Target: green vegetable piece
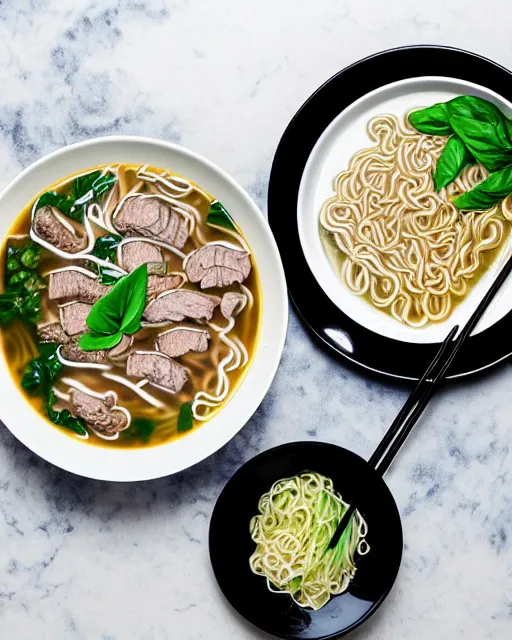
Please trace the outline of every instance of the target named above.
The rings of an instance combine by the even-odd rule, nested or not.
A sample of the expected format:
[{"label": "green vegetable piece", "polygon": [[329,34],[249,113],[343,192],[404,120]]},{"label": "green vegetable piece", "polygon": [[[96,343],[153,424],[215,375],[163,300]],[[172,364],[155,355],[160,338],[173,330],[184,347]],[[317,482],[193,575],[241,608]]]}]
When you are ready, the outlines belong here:
[{"label": "green vegetable piece", "polygon": [[[140,329],[140,322],[146,303],[147,282],[148,280],[147,265],[143,264],[129,274],[117,280],[110,292],[95,303],[89,313],[86,322],[90,332],[81,336],[79,345],[83,349],[89,351],[115,346],[121,339],[123,334],[131,335]],[[101,337],[110,339],[99,341]]]},{"label": "green vegetable piece", "polygon": [[436,191],[439,191],[450,183],[455,180],[465,167],[474,162],[474,159],[460,138],[455,133],[449,139],[438,161],[434,175],[434,182]]},{"label": "green vegetable piece", "polygon": [[35,250],[32,248],[28,248],[21,254],[21,263],[28,269],[32,270],[36,269],[39,265],[40,259],[40,252]]},{"label": "green vegetable piece", "polygon": [[181,405],[179,415],[178,417],[177,430],[180,433],[187,432],[193,428],[194,421],[191,402],[188,402]]},{"label": "green vegetable piece", "polygon": [[498,204],[502,200],[512,193],[512,164],[501,170],[491,174],[487,178],[477,185],[471,190],[461,195],[453,200],[453,203],[458,209],[475,211],[486,210],[490,209]]},{"label": "green vegetable piece", "polygon": [[133,418],[130,430],[132,434],[137,436],[143,443],[147,444],[156,428],[156,422],[150,419],[144,418]]},{"label": "green vegetable piece", "polygon": [[59,345],[51,343],[44,343],[39,345],[40,355],[28,363],[23,376],[21,384],[24,389],[31,394],[46,395],[51,388],[53,382],[62,369],[63,366],[59,360],[56,353]]},{"label": "green vegetable piece", "polygon": [[460,96],[447,103],[450,123],[455,131],[462,140],[474,158],[490,171],[495,171],[504,167],[512,162],[512,139],[510,133],[510,123],[498,107],[486,100],[472,96]]},{"label": "green vegetable piece", "polygon": [[120,342],[123,336],[123,332],[116,332],[115,334],[109,335],[101,335],[90,333],[86,333],[81,336],[79,342],[79,347],[85,351],[94,351],[112,348]]},{"label": "green vegetable piece", "polygon": [[101,259],[115,263],[117,250],[119,244],[122,240],[121,236],[113,234],[109,234],[99,237],[96,241],[92,253],[92,254]]},{"label": "green vegetable piece", "polygon": [[207,224],[218,226],[236,231],[237,228],[232,218],[220,201],[216,200],[210,206],[206,219]]},{"label": "green vegetable piece", "polygon": [[409,121],[414,128],[421,133],[432,135],[438,135],[443,136],[453,134],[453,130],[448,117],[448,113],[446,103],[439,103],[430,107],[413,112],[409,116]]},{"label": "green vegetable piece", "polygon": [[[36,209],[38,209],[48,205],[56,208],[63,213],[69,216],[74,203],[66,197],[55,192],[44,192],[40,197],[37,202]],[[80,216],[82,213],[80,211]]]},{"label": "green vegetable piece", "polygon": [[16,273],[15,273],[10,277],[8,281],[8,285],[16,285],[22,283],[28,279],[31,275],[29,271],[23,270],[21,270]]},{"label": "green vegetable piece", "polygon": [[6,266],[7,271],[15,271],[21,268],[21,264],[19,260],[14,257],[12,257],[7,259]]}]

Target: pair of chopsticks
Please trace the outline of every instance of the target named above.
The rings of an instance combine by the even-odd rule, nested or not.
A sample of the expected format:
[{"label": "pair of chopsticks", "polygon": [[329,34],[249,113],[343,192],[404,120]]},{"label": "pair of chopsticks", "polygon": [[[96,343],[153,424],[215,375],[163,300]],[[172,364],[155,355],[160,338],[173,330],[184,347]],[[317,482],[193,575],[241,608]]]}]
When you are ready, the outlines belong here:
[{"label": "pair of chopsticks", "polygon": [[[435,391],[440,385],[453,361],[507,278],[512,271],[512,256],[502,269],[488,291],[458,335],[459,326],[454,326],[445,339],[436,355],[426,370],[369,460],[368,464],[382,476],[389,467],[431,399]],[[352,503],[345,513],[330,541],[328,549],[332,549],[336,546],[357,507]]]}]

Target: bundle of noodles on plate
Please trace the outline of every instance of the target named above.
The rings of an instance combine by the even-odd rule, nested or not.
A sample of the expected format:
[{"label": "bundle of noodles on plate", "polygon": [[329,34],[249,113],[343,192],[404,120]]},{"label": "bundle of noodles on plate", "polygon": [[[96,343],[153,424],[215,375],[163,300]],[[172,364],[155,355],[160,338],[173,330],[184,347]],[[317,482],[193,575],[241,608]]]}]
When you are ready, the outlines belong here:
[{"label": "bundle of noodles on plate", "polygon": [[252,518],[250,525],[251,536],[257,546],[250,559],[250,565],[253,572],[266,578],[270,590],[280,593],[288,593],[299,606],[317,610],[324,606],[332,596],[346,591],[356,571],[356,553],[363,556],[371,549],[365,539],[367,532],[367,524],[357,510],[335,548],[328,549],[329,543],[348,506],[334,489],[332,480],[315,472],[305,472],[295,477],[279,480],[261,497],[258,507],[260,513]]}]

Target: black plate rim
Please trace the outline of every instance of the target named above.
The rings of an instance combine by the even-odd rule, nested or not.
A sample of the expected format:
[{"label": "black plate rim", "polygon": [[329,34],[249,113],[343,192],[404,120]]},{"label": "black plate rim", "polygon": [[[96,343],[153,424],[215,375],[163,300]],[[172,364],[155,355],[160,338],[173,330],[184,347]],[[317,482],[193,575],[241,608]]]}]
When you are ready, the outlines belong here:
[{"label": "black plate rim", "polygon": [[[220,590],[227,603],[245,620],[253,627],[268,633],[270,632],[263,629],[249,620],[233,606],[224,591],[218,578],[215,561],[213,558],[212,527],[219,500],[226,489],[237,477],[248,463],[254,463],[270,454],[277,453],[287,449],[301,446],[319,448],[327,446],[337,449],[344,453],[348,453],[362,461],[371,469],[365,459],[355,452],[333,443],[323,441],[300,440],[284,443],[263,451],[243,463],[229,479],[224,486],[216,501],[210,520],[208,535],[208,548],[212,570]],[[394,574],[391,578],[386,590],[382,593],[380,598],[354,623],[341,632],[337,632],[324,636],[324,640],[334,640],[345,636],[361,626],[376,613],[388,596],[396,582],[403,557],[404,544],[403,529],[399,509],[392,493],[383,477],[374,472],[382,483],[396,508],[397,520],[399,527],[399,545],[401,550]],[[297,636],[283,635],[277,635],[283,640],[294,640]]]},{"label": "black plate rim", "polygon": [[[290,298],[302,321],[309,330],[328,350],[362,368],[387,377],[406,380],[417,380],[440,347],[440,343],[413,343],[396,340],[373,332],[354,321],[336,306],[322,289],[307,264],[298,235],[297,224],[297,202],[298,190],[306,162],[319,137],[334,118],[356,100],[372,90],[403,79],[431,75],[462,78],[489,88],[512,102],[512,84],[512,72],[482,55],[454,47],[439,45],[419,44],[388,49],[371,55],[353,63],[332,76],[310,95],[289,122],[279,142],[273,159],[268,188],[268,218],[282,257]],[[512,309],[502,319],[470,339],[453,364],[448,379],[460,378],[478,373],[496,365],[512,355],[509,327],[512,323]],[[340,84],[355,72],[375,76],[378,68],[379,72],[371,88],[362,91],[338,108],[332,119],[324,115],[322,120],[327,120],[317,134],[309,135],[308,129],[312,122],[312,115],[318,116],[324,102],[324,94]],[[384,71],[389,64],[386,60],[399,56],[405,69],[414,57],[425,56],[423,63],[428,66],[427,57],[440,56],[450,63],[449,69],[456,67],[467,70],[460,74],[440,69],[413,74],[402,73],[400,77],[387,78]],[[366,352],[349,353],[327,335],[324,329],[326,324],[331,328],[338,329],[353,336],[366,345]],[[304,277],[313,293],[313,303],[303,300]],[[467,71],[472,63],[479,66],[480,75]],[[379,358],[382,352],[387,352],[388,358]],[[303,142],[305,130],[308,136],[308,142]],[[288,226],[284,230],[283,219]],[[290,188],[290,179],[295,183]],[[487,79],[494,74],[492,81]],[[323,315],[319,317],[320,307]]]}]

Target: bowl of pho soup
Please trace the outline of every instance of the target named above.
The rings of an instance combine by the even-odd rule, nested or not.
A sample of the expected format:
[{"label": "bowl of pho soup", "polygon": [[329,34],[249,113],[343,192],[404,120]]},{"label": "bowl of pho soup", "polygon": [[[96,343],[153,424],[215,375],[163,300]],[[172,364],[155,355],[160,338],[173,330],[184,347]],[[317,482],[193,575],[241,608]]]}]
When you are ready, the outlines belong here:
[{"label": "bowl of pho soup", "polygon": [[205,458],[226,443],[251,417],[270,385],[282,352],[287,322],[286,288],[279,254],[265,220],[253,201],[230,177],[212,163],[176,145],[145,138],[115,137],[86,141],[60,150],[27,167],[1,194],[0,384],[4,390],[0,418],[16,437],[41,457],[63,468],[88,477],[112,480],[142,480],[174,473]]}]

